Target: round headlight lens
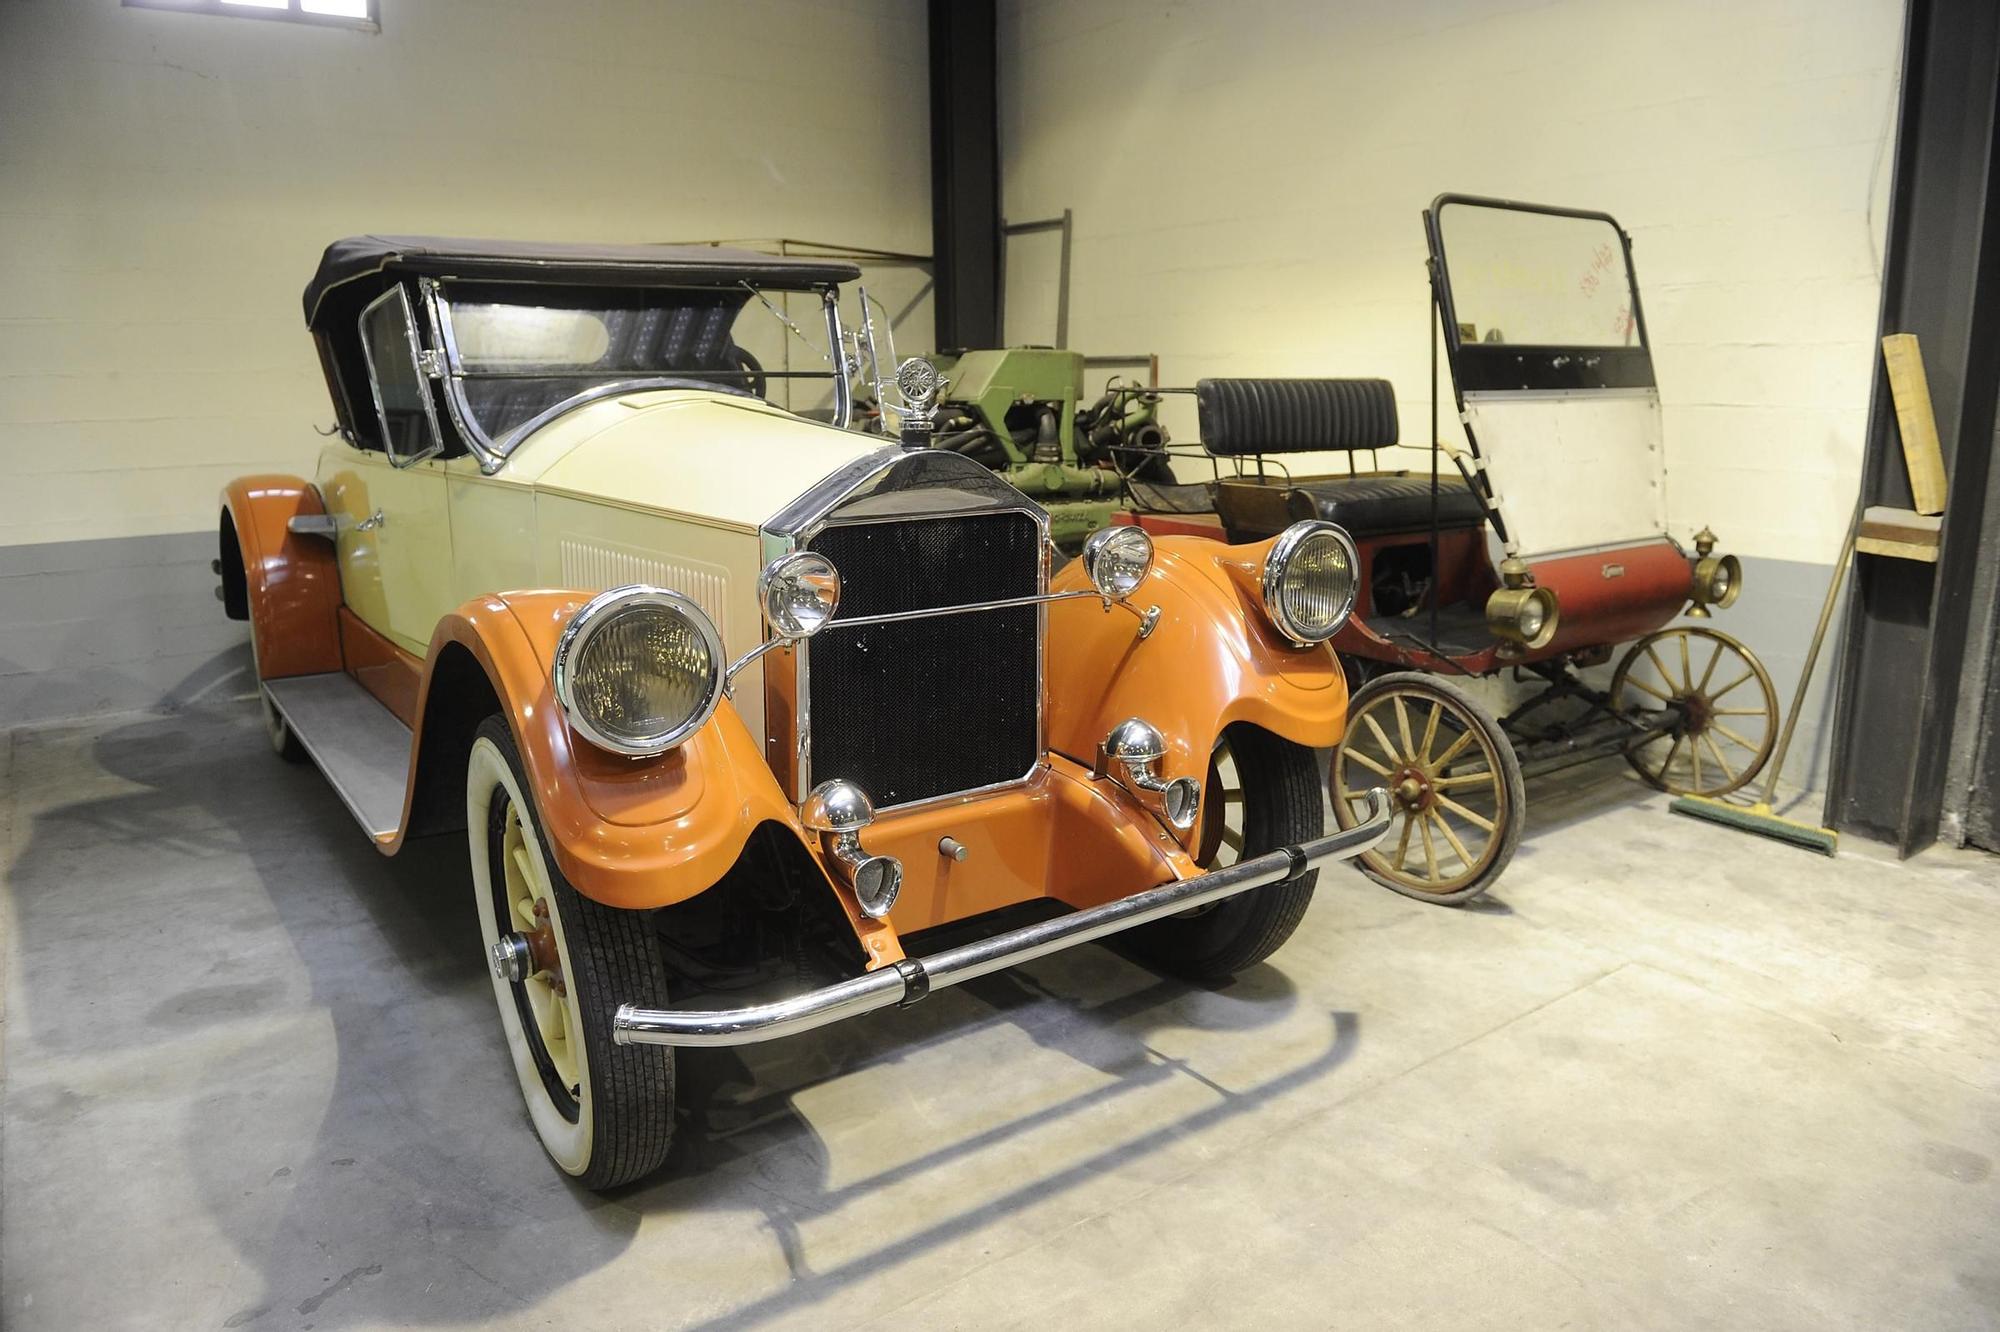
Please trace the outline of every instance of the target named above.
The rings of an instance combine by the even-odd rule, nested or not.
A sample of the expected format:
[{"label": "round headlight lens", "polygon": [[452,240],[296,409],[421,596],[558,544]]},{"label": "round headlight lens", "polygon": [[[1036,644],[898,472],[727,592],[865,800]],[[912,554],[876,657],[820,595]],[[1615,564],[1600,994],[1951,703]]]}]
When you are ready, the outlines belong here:
[{"label": "round headlight lens", "polygon": [[1516,620],[1516,624],[1522,639],[1532,641],[1539,636],[1546,622],[1546,613],[1540,599],[1530,599],[1522,604]]},{"label": "round headlight lens", "polygon": [[1137,588],[1151,567],[1154,551],[1151,537],[1138,526],[1114,526],[1099,530],[1086,540],[1081,556],[1088,577],[1100,595],[1112,600],[1123,600]]},{"label": "round headlight lens", "polygon": [[1280,631],[1298,644],[1324,642],[1338,632],[1349,616],[1355,600],[1357,556],[1352,541],[1342,529],[1331,523],[1311,520],[1294,524],[1279,535],[1267,557],[1261,584],[1266,608]]},{"label": "round headlight lens", "polygon": [[778,636],[788,639],[808,638],[820,630],[836,613],[842,589],[840,575],[829,559],[816,553],[803,551],[782,556],[765,567],[758,579],[759,602],[765,621]]},{"label": "round headlight lens", "polygon": [[1696,564],[1694,583],[1694,599],[1698,605],[1708,605],[1725,609],[1733,605],[1740,593],[1742,584],[1742,572],[1740,562],[1734,555],[1714,556],[1702,557]]},{"label": "round headlight lens", "polygon": [[722,695],[724,666],[719,638],[709,617],[690,599],[672,590],[638,586],[615,589],[592,599],[572,618],[557,647],[553,670],[555,691],[573,727],[590,742],[606,750],[632,756],[655,756],[683,742],[710,718]]}]

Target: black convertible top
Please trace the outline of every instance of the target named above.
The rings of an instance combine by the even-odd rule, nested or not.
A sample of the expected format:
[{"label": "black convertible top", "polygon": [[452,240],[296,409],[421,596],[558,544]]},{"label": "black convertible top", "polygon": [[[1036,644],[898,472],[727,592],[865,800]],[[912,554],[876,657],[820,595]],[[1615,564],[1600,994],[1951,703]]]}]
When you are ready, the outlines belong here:
[{"label": "black convertible top", "polygon": [[[614,245],[412,236],[365,236],[345,238],[330,244],[303,296],[307,326],[319,331],[321,317],[332,315],[325,298],[337,288],[360,279],[375,278],[374,286],[387,289],[380,275],[401,274],[466,277],[501,282],[550,282],[581,286],[733,286],[746,281],[759,286],[797,290],[856,280],[861,272],[855,265],[835,259],[779,256],[721,246],[636,244]],[[333,302],[347,320],[354,316],[347,302]]]}]

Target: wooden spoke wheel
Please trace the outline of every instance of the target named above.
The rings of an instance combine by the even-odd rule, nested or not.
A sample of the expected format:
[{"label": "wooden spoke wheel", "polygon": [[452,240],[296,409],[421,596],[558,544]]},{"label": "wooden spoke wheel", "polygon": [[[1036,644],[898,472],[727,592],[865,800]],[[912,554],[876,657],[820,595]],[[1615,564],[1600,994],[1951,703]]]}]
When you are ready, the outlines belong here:
[{"label": "wooden spoke wheel", "polygon": [[1726,634],[1704,627],[1677,627],[1651,634],[1629,649],[1616,668],[1610,690],[1612,705],[1620,714],[1656,732],[1651,738],[1626,750],[1627,761],[1650,783],[1671,793],[1716,796],[1735,790],[1754,778],[1768,760],[1778,732],[1779,706],[1773,683],[1761,662],[1746,646]]},{"label": "wooden spoke wheel", "polygon": [[1356,861],[1368,876],[1402,894],[1434,903],[1461,904],[1488,890],[1505,868],[1521,838],[1526,798],[1518,761],[1508,740],[1491,714],[1454,683],[1429,675],[1405,672],[1379,676],[1366,684],[1351,698],[1347,730],[1331,761],[1330,792],[1336,817],[1344,828],[1357,825],[1365,812],[1365,792],[1379,785],[1391,793],[1392,822],[1386,840]]}]

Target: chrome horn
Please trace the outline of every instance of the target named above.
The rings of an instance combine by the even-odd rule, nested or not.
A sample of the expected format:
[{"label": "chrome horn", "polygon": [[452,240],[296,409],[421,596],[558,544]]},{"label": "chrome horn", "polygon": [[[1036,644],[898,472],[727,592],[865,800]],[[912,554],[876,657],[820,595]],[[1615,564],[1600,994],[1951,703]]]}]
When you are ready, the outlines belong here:
[{"label": "chrome horn", "polygon": [[871,855],[861,846],[860,833],[875,820],[871,800],[856,783],[832,778],[814,787],[801,811],[803,825],[827,839],[829,853],[853,891],[862,912],[872,918],[884,918],[892,908],[900,891],[903,873],[901,862],[895,856]]},{"label": "chrome horn", "polygon": [[1141,718],[1130,717],[1115,725],[1100,744],[1093,776],[1109,775],[1113,762],[1124,768],[1128,785],[1139,791],[1156,795],[1167,822],[1178,831],[1185,831],[1193,826],[1199,809],[1200,783],[1189,776],[1165,781],[1156,774],[1155,767],[1166,755],[1164,736],[1155,726]]}]

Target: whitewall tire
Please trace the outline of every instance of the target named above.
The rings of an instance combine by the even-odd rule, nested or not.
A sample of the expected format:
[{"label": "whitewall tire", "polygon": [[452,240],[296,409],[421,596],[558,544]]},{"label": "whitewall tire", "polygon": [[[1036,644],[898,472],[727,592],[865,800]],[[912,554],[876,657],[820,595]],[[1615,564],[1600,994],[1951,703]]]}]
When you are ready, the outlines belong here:
[{"label": "whitewall tire", "polygon": [[485,957],[508,932],[536,935],[537,947],[533,972],[520,980],[491,977],[509,1057],[534,1129],[553,1162],[590,1188],[610,1188],[648,1174],[665,1161],[673,1123],[674,1052],[663,1047],[617,1046],[610,1038],[610,1020],[620,1002],[665,1007],[667,985],[648,917],[607,907],[584,898],[567,883],[546,850],[533,804],[525,796],[517,750],[503,720],[493,716],[478,728],[466,762],[466,817],[471,873]]}]

